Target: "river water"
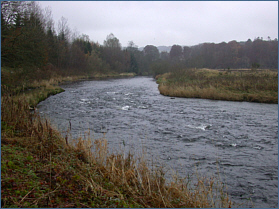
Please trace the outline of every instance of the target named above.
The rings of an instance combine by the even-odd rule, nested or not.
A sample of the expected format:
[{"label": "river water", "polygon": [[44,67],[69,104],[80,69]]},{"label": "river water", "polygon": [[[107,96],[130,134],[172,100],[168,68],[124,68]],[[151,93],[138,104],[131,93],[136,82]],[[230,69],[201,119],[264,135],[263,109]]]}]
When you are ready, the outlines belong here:
[{"label": "river water", "polygon": [[227,186],[227,190],[232,200],[243,207],[278,207],[278,105],[241,102],[235,102],[182,98],[173,98],[159,95],[158,86],[153,78],[147,77],[136,77],[134,78],[116,79],[81,81],[61,86],[66,91],[50,97],[38,105],[39,112],[52,120],[59,130],[64,131],[69,127],[69,120],[71,124],[71,133],[73,137],[80,136],[89,128],[96,138],[100,138],[105,133],[111,149],[125,144],[125,149],[136,150],[144,148],[146,153],[157,161],[164,164],[167,168],[175,170],[179,175],[184,176],[195,173],[197,169],[200,174],[209,176],[218,175]]}]

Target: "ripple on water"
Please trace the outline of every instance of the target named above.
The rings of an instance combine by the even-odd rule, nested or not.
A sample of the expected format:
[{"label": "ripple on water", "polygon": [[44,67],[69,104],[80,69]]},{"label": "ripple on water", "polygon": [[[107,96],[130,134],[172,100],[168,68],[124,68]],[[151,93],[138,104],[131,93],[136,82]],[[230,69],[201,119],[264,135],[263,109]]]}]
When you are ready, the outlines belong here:
[{"label": "ripple on water", "polygon": [[111,149],[122,144],[124,139],[126,144],[133,144],[139,147],[143,146],[146,153],[152,155],[175,170],[181,175],[186,175],[190,172],[196,172],[196,166],[207,175],[216,174],[225,180],[230,197],[239,204],[247,204],[247,199],[252,198],[255,207],[273,207],[278,205],[278,105],[262,104],[243,102],[214,101],[201,99],[181,98],[170,99],[159,94],[158,86],[152,78],[142,77],[137,77],[129,79],[112,79],[108,80],[79,82],[61,87],[65,89],[64,93],[50,97],[38,105],[38,111],[43,113],[57,123],[60,129],[67,130],[70,120],[72,124],[72,136],[80,134],[90,126],[97,132],[96,136],[103,137],[102,132],[107,131],[106,135]]}]

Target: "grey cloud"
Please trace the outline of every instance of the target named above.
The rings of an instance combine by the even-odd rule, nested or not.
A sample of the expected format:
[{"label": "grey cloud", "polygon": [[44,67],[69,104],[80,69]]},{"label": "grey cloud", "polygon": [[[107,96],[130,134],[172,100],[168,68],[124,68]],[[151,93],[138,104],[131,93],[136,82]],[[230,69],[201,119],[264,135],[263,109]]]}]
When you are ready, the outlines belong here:
[{"label": "grey cloud", "polygon": [[63,16],[68,19],[69,26],[76,29],[82,33],[88,34],[91,40],[103,43],[107,35],[112,32],[120,41],[123,46],[127,45],[128,41],[132,40],[139,46],[144,46],[148,44],[159,45],[171,45],[175,44],[186,45],[193,45],[205,42],[214,42],[218,43],[232,40],[245,41],[249,38],[262,37],[266,39],[268,35],[273,39],[278,37],[278,2],[256,1],[233,1],[235,2],[221,1],[216,2],[208,1],[194,1],[196,2],[182,1],[175,2],[171,1],[149,1],[145,2],[139,1],[125,1],[121,2],[117,1],[112,2],[102,1],[88,1],[84,2],[80,1],[75,2],[69,1],[58,2],[53,1],[39,3],[44,7],[48,5],[52,6],[53,16],[56,23]]}]

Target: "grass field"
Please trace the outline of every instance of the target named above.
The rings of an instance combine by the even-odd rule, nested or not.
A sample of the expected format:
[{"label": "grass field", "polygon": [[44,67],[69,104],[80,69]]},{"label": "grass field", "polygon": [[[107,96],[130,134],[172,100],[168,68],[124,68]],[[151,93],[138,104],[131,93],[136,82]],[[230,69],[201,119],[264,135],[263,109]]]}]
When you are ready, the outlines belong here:
[{"label": "grass field", "polygon": [[183,70],[179,70],[175,72],[163,74],[156,77],[160,93],[164,95],[169,96],[192,98],[199,98],[219,100],[238,101],[258,102],[265,103],[278,103],[278,72],[269,70],[250,70],[246,69],[238,70],[227,70],[223,71],[219,70],[201,69],[196,70],[194,69],[187,69]]}]

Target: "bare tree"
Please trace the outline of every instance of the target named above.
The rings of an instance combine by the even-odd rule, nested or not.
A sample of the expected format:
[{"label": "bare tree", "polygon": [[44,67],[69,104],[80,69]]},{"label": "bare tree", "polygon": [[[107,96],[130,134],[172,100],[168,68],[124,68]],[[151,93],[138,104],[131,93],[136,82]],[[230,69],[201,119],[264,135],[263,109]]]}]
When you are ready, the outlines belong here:
[{"label": "bare tree", "polygon": [[105,41],[104,42],[104,46],[107,47],[113,48],[117,48],[121,49],[121,45],[119,41],[120,40],[116,38],[113,33],[110,33],[107,37]]},{"label": "bare tree", "polygon": [[58,38],[63,41],[70,41],[70,29],[68,25],[68,20],[64,17],[62,16],[60,20],[58,22]]}]

